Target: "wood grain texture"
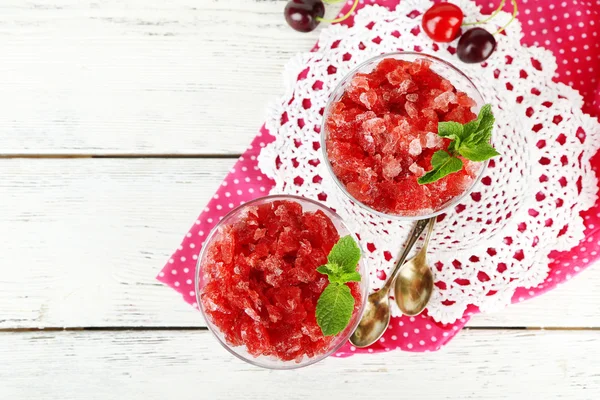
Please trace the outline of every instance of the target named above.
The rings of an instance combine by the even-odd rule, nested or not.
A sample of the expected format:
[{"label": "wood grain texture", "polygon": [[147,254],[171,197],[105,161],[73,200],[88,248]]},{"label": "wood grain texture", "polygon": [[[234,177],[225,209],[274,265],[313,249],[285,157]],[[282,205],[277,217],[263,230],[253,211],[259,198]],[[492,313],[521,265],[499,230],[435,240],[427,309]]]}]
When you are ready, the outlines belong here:
[{"label": "wood grain texture", "polygon": [[[3,178],[0,182],[0,244],[0,329],[42,327],[112,327],[203,326],[204,322],[198,312],[189,306],[172,290],[158,283],[154,278],[236,160],[190,159],[58,159],[54,160],[10,159],[0,161]],[[597,311],[600,307],[600,268],[591,268],[565,285],[546,295],[494,314],[478,315],[470,322],[470,326],[600,327]]]},{"label": "wood grain texture", "polygon": [[0,6],[0,46],[4,53],[0,67],[0,103],[3,111],[0,116],[0,154],[235,154],[243,152],[262,124],[266,106],[283,93],[282,67],[295,53],[310,50],[318,36],[317,32],[302,34],[288,27],[283,17],[284,0],[227,0],[117,1],[61,0],[26,2],[19,0],[4,0]]},{"label": "wood grain texture", "polygon": [[412,354],[395,351],[379,355],[359,355],[344,359],[329,359],[308,368],[294,371],[269,371],[248,365],[230,356],[207,331],[107,332],[0,333],[0,353],[7,362],[0,363],[0,396],[6,399],[42,398],[47,400],[104,399],[203,399],[220,400],[235,399],[260,400],[272,398],[298,399],[327,397],[332,399],[399,398],[482,400],[493,399],[594,399],[600,389],[600,378],[597,367],[597,353],[590,350],[600,348],[600,333],[591,331],[471,331],[464,332],[442,352]]}]

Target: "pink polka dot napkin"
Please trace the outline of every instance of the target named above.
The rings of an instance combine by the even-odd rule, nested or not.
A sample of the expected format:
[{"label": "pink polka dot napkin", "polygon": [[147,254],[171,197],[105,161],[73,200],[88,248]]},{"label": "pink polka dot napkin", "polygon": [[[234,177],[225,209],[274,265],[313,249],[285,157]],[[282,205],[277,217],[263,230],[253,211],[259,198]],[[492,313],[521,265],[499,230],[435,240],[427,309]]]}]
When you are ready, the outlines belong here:
[{"label": "pink polka dot napkin", "polygon": [[[524,44],[544,47],[552,51],[557,59],[558,69],[555,79],[580,91],[584,99],[584,111],[594,116],[600,116],[600,1],[572,1],[520,0],[519,19],[523,26],[524,36],[522,40]],[[273,185],[272,181],[259,171],[256,159],[262,148],[273,139],[263,126],[246,152],[241,156],[209,203],[184,238],[181,244],[158,275],[157,279],[180,293],[186,302],[197,308],[194,286],[194,273],[199,252],[206,236],[214,226],[227,212],[244,202],[267,194]],[[437,350],[451,339],[467,322],[470,316],[479,311],[471,305],[463,317],[453,324],[438,324],[425,313],[417,317],[407,317],[393,318],[388,331],[378,342],[367,349],[357,349],[347,344],[336,356],[346,356],[358,352],[377,352],[397,349],[420,352]],[[532,289],[518,289],[513,298],[513,304],[541,294],[568,280],[598,259],[600,251],[600,202],[593,207],[583,214],[586,224],[586,237],[582,243],[571,251],[551,254],[550,273],[544,284]],[[376,3],[393,9],[399,0],[361,0],[359,8]],[[495,9],[496,2],[478,0],[483,12],[490,13]],[[592,161],[595,171],[600,165],[600,156],[596,155]],[[342,12],[346,12],[352,4],[350,0]],[[507,3],[505,11],[512,11],[511,5]],[[344,22],[351,24],[352,18]]]}]

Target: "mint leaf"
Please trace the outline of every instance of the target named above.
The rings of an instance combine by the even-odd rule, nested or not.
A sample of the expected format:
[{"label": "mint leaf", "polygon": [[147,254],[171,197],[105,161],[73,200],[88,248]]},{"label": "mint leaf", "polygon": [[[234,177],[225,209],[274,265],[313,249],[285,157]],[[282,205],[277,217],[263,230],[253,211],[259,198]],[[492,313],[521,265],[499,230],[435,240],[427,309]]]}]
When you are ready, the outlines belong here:
[{"label": "mint leaf", "polygon": [[328,256],[328,264],[337,264],[343,272],[351,272],[356,271],[356,267],[360,259],[361,255],[360,249],[354,239],[349,235],[339,238],[339,240],[332,248]]},{"label": "mint leaf", "polygon": [[450,121],[452,122],[438,122],[438,135],[442,137],[454,140],[463,138],[463,125],[457,122]]},{"label": "mint leaf", "polygon": [[469,140],[467,139],[472,138],[473,134],[476,132],[479,127],[480,123],[480,119],[476,119],[474,120],[469,122],[463,125],[464,139]]},{"label": "mint leaf", "polygon": [[486,142],[481,143],[476,145],[463,145],[458,148],[458,152],[464,157],[472,161],[481,162],[487,160],[496,156],[500,155],[493,146]]},{"label": "mint leaf", "polygon": [[443,150],[439,150],[432,156],[431,163],[433,169],[418,179],[418,184],[426,184],[434,182],[450,174],[461,170],[463,166],[463,162],[458,158],[452,156]]},{"label": "mint leaf", "polygon": [[482,107],[480,111],[477,119],[479,122],[478,131],[491,133],[495,123],[495,118],[492,112],[491,104],[487,104]]},{"label": "mint leaf", "polygon": [[344,273],[339,265],[335,264],[328,263],[328,264],[318,267],[317,270],[319,273],[327,275],[330,282],[332,282],[337,279],[335,278],[337,277]]},{"label": "mint leaf", "polygon": [[353,271],[351,272],[344,272],[336,276],[331,277],[330,275],[329,279],[331,283],[336,283],[343,284],[349,282],[360,282],[361,280],[361,275],[357,271]]},{"label": "mint leaf", "polygon": [[329,284],[322,293],[317,302],[316,313],[316,320],[321,329],[324,336],[332,336],[337,334],[344,330],[350,321],[354,307],[355,300],[348,286],[340,284]]}]

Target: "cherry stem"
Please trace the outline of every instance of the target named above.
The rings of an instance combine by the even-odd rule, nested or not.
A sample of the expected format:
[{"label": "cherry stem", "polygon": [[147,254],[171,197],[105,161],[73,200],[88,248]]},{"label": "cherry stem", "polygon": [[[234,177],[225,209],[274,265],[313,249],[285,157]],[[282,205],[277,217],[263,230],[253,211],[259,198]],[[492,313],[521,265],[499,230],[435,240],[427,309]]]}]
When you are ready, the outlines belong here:
[{"label": "cherry stem", "polygon": [[[332,20],[324,19],[319,17],[315,18],[316,20],[320,22],[331,23],[336,23],[341,22],[345,20],[350,17],[355,10],[358,5],[359,1],[360,0],[354,0],[354,2],[351,8],[346,15],[343,16]],[[339,1],[333,0],[337,3]]]},{"label": "cherry stem", "polygon": [[517,0],[511,0],[513,7],[513,11],[512,16],[509,22],[498,30],[493,35],[500,33],[506,29],[515,19],[518,11],[518,7]]},{"label": "cherry stem", "polygon": [[501,11],[505,4],[506,0],[502,0],[500,4],[492,14],[487,18],[481,21],[477,21],[468,23],[463,23],[462,26],[469,26],[483,24],[491,20],[492,19]]}]

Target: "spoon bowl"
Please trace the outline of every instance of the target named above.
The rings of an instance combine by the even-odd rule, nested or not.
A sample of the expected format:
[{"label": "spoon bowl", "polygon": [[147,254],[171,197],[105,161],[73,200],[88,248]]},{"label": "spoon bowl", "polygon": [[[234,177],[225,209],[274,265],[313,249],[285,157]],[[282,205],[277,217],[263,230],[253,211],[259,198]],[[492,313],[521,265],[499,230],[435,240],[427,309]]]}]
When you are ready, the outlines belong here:
[{"label": "spoon bowl", "polygon": [[383,334],[389,324],[390,318],[390,306],[388,292],[380,290],[369,295],[361,321],[351,336],[350,341],[353,345],[360,348],[368,346],[378,340]]},{"label": "spoon bowl", "polygon": [[403,314],[409,316],[414,316],[420,314],[425,308],[431,297],[433,290],[433,275],[430,268],[425,262],[421,262],[415,257],[404,264],[397,277],[395,284],[394,291],[396,302]]},{"label": "spoon bowl", "polygon": [[405,263],[400,269],[394,285],[394,292],[396,303],[403,314],[409,316],[414,316],[420,314],[426,307],[432,294],[434,285],[432,271],[426,259],[427,248],[435,222],[435,217],[429,223],[427,235],[423,246],[415,257]]}]

